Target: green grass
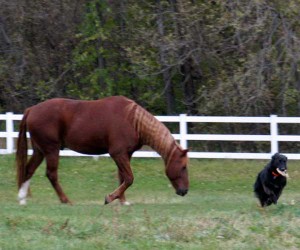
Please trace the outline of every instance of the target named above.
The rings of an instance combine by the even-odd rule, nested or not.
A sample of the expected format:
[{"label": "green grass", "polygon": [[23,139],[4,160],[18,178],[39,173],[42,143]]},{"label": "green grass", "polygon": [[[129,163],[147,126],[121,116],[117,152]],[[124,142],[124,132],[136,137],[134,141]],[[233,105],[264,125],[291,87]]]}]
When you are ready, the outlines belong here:
[{"label": "green grass", "polygon": [[132,163],[135,179],[133,186],[127,190],[127,199],[132,202],[132,206],[120,206],[117,202],[104,206],[104,196],[114,190],[117,185],[116,167],[110,158],[100,158],[97,162],[91,158],[61,158],[59,174],[64,191],[73,202],[73,206],[60,204],[57,197],[44,174],[45,164],[40,166],[31,182],[32,197],[28,199],[28,206],[19,206],[16,197],[15,173],[13,156],[0,156],[0,249],[40,249],[140,249],[263,249],[300,249],[300,182],[298,181],[300,174],[297,161],[289,161],[289,173],[291,177],[277,205],[262,209],[258,207],[252,191],[252,185],[259,170],[265,165],[267,161],[241,160],[191,160],[189,165],[190,181],[190,190],[188,196],[178,197],[164,174],[163,162],[159,159],[133,159]]}]

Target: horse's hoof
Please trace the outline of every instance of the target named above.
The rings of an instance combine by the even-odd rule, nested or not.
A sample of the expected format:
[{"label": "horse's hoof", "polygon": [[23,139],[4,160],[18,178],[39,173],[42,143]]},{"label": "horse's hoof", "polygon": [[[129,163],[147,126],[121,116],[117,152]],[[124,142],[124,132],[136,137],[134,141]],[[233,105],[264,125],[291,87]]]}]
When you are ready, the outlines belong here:
[{"label": "horse's hoof", "polygon": [[108,200],[108,196],[106,196],[105,199],[104,205],[106,205],[110,203],[109,198]]},{"label": "horse's hoof", "polygon": [[127,201],[124,201],[120,202],[120,204],[126,206],[130,206],[131,204],[131,203]]},{"label": "horse's hoof", "polygon": [[73,204],[70,200],[66,199],[61,199],[61,203],[64,204],[73,205]]},{"label": "horse's hoof", "polygon": [[26,199],[20,199],[19,202],[19,204],[23,206],[27,204]]}]

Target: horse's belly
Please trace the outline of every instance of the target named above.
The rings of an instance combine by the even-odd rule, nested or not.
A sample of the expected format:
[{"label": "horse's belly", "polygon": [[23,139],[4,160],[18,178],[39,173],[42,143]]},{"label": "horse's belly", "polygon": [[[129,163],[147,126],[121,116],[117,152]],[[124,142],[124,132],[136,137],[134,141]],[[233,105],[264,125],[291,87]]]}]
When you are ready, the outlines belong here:
[{"label": "horse's belly", "polygon": [[67,137],[65,138],[63,143],[65,147],[77,152],[84,154],[103,154],[108,153],[108,146],[106,142],[105,138],[100,138],[94,135],[95,136],[90,136],[86,135],[81,137],[78,133],[77,136],[73,136]]},{"label": "horse's belly", "polygon": [[94,147],[82,145],[66,145],[67,148],[77,152],[79,153],[91,155],[98,155],[108,153],[108,149],[99,147]]}]

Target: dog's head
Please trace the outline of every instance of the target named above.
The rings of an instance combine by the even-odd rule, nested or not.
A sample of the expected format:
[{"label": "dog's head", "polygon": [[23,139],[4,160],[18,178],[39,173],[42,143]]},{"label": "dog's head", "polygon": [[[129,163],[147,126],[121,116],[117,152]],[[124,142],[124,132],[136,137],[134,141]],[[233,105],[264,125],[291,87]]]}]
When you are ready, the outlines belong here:
[{"label": "dog's head", "polygon": [[281,154],[277,153],[272,156],[271,165],[271,170],[273,171],[277,171],[279,174],[284,175],[281,173],[286,173],[287,171],[287,157]]}]

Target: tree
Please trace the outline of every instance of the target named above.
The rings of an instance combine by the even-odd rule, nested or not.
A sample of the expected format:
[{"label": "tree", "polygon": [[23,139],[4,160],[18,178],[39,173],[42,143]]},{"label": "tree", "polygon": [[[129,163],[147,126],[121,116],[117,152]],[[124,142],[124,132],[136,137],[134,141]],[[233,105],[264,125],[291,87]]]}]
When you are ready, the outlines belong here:
[{"label": "tree", "polygon": [[2,17],[1,23],[0,44],[1,48],[0,55],[0,81],[2,91],[0,95],[0,99],[3,109],[21,112],[26,107],[46,99],[57,96],[66,96],[66,87],[70,73],[70,66],[71,52],[76,42],[75,33],[77,26],[81,21],[81,15],[85,0],[56,0],[52,1],[38,0],[13,0],[9,1],[1,0],[0,16]]},{"label": "tree", "polygon": [[211,115],[250,115],[259,116],[274,113],[281,115],[300,115],[299,38],[299,1],[293,0],[284,3],[280,0],[238,1],[210,1],[162,0],[144,1],[122,0],[118,1],[98,0],[56,0],[52,1],[38,0],[0,0],[0,86],[3,90],[0,94],[0,109],[19,111],[28,106],[52,97],[68,97],[86,99],[95,99],[110,95],[125,95],[135,100],[156,114],[166,114],[181,113]]}]

